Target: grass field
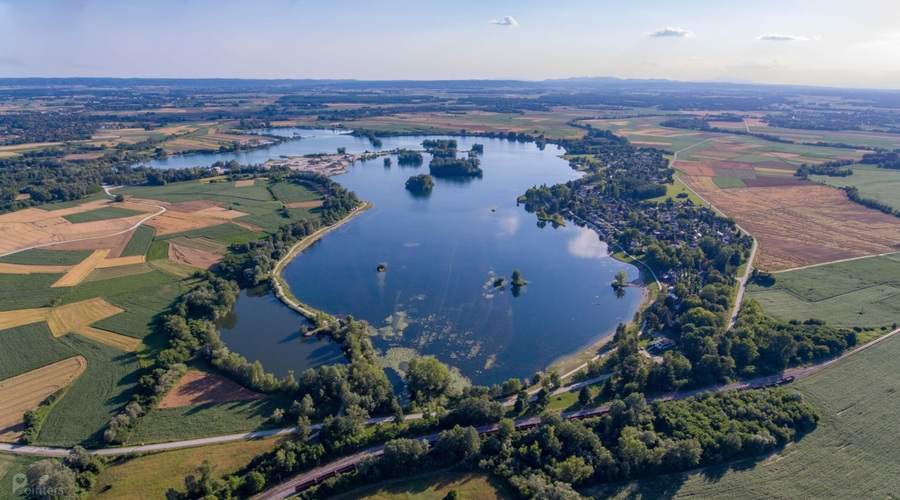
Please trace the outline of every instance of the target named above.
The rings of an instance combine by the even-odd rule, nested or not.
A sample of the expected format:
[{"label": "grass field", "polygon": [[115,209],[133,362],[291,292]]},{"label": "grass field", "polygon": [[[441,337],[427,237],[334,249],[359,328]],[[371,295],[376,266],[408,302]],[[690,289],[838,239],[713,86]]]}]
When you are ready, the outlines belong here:
[{"label": "grass field", "polygon": [[83,212],[61,216],[72,224],[76,224],[129,217],[145,213],[118,207],[111,206]]},{"label": "grass field", "polygon": [[64,251],[40,249],[26,250],[0,258],[0,262],[12,264],[33,265],[68,266],[77,264],[81,262],[91,254],[90,250],[78,251]]},{"label": "grass field", "polygon": [[[279,443],[279,439],[266,439],[243,442],[230,443],[157,453],[137,457],[118,460],[103,470],[90,498],[128,499],[141,500],[151,498],[164,498],[167,490],[172,487],[183,491],[185,476],[195,473],[204,460],[208,460],[216,466],[216,476],[223,476],[239,469],[258,455],[270,451]],[[0,464],[5,456],[0,455]]]},{"label": "grass field", "polygon": [[474,499],[483,500],[517,498],[497,481],[486,474],[446,470],[441,470],[385,483],[380,485],[368,486],[361,488],[333,497],[336,500],[366,499],[371,500],[440,500],[446,497],[450,490],[457,490],[460,499]]},{"label": "grass field", "polygon": [[35,323],[1,331],[0,333],[0,380],[5,380],[10,378],[77,355],[78,353],[69,346],[60,342],[53,337],[46,323]]},{"label": "grass field", "polygon": [[270,183],[269,189],[273,196],[280,201],[286,204],[291,203],[304,202],[320,200],[323,198],[318,192],[300,184],[285,182]]},{"label": "grass field", "polygon": [[[666,186],[666,194],[660,197],[649,199],[645,202],[656,203],[660,203],[665,202],[667,198],[671,198],[676,201],[684,199],[690,199],[695,205],[704,206],[707,204],[692,191],[688,189],[680,179],[676,177],[673,183]],[[681,194],[686,194],[688,198],[677,198]]]},{"label": "grass field", "polygon": [[[175,238],[206,238],[219,241],[230,240],[236,237],[243,237],[249,233],[256,233],[238,225],[230,223],[225,223],[204,228],[157,236],[157,241],[154,241],[154,245],[160,242]],[[152,244],[150,253],[155,255]]]},{"label": "grass field", "polygon": [[166,259],[168,255],[168,243],[165,241],[153,241],[148,248],[147,255],[147,261]]},{"label": "grass field", "polygon": [[101,435],[108,421],[131,400],[131,393],[137,384],[140,366],[135,355],[74,335],[67,335],[57,340],[87,358],[87,368],[69,389],[65,397],[58,401],[47,417],[37,440],[38,444],[52,446],[69,446],[79,443],[95,446],[101,444]]},{"label": "grass field", "polygon": [[188,290],[189,284],[181,279],[158,270],[137,275],[125,276],[98,281],[85,282],[66,295],[62,302],[69,303],[96,297],[102,297],[108,302],[126,311],[93,324],[95,327],[136,338],[142,338],[151,332],[154,319],[165,311],[177,297]]},{"label": "grass field", "polygon": [[900,337],[894,337],[864,352],[849,358],[790,387],[800,392],[823,416],[816,430],[776,454],[761,459],[714,467],[698,472],[670,476],[595,489],[589,492],[601,498],[721,498],[725,499],[816,498],[895,498],[900,490],[900,433],[896,416],[896,395],[900,389],[900,380],[896,375],[896,360],[900,354]]},{"label": "grass field", "polygon": [[121,254],[122,257],[146,255],[155,235],[155,230],[151,227],[143,225],[138,227]]},{"label": "grass field", "polygon": [[900,170],[882,169],[872,165],[863,165],[858,164],[847,167],[853,170],[853,174],[847,177],[832,177],[817,175],[810,176],[810,180],[836,187],[842,187],[853,186],[857,187],[861,196],[865,198],[873,199],[891,206],[896,210],[900,210]]},{"label": "grass field", "polygon": [[18,474],[24,474],[27,466],[34,462],[45,459],[45,457],[26,455],[0,453],[0,493],[5,498],[26,498],[22,491],[13,491],[14,485],[13,478]]},{"label": "grass field", "polygon": [[776,283],[770,287],[752,285],[747,288],[748,295],[759,302],[766,313],[783,320],[818,318],[836,326],[853,327],[857,326],[872,329],[887,327],[900,322],[900,252],[890,255],[863,259],[791,271],[775,273]]},{"label": "grass field", "polygon": [[723,189],[740,188],[747,187],[743,180],[739,178],[730,177],[714,176],[712,179],[715,185]]},{"label": "grass field", "polygon": [[224,403],[212,403],[159,410],[154,410],[146,416],[130,438],[128,444],[151,443],[206,437],[258,430],[273,427],[270,417],[276,408],[289,406],[290,402],[275,397],[255,400]]},{"label": "grass field", "polygon": [[52,284],[56,282],[62,275],[58,274],[40,274],[22,275],[0,274],[0,311],[35,308],[48,306],[53,301],[67,292],[66,288],[51,288]]}]

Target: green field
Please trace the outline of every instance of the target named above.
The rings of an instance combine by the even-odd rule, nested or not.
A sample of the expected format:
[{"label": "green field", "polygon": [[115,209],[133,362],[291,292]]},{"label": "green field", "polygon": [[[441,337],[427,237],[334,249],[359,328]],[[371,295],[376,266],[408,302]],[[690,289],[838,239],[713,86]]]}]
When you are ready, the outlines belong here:
[{"label": "green field", "polygon": [[79,443],[94,446],[102,444],[102,433],[108,421],[131,401],[131,396],[140,375],[140,367],[136,356],[76,335],[66,335],[56,340],[87,358],[87,367],[69,388],[65,396],[56,403],[44,422],[37,440],[37,444],[51,446],[69,446]]},{"label": "green field", "polygon": [[289,406],[290,402],[279,398],[273,398],[225,403],[212,403],[175,408],[154,410],[146,416],[130,438],[128,444],[164,442],[229,434],[271,428],[276,425],[269,420],[276,408]]},{"label": "green field", "polygon": [[889,205],[896,210],[900,210],[900,170],[883,169],[873,165],[865,165],[858,164],[847,167],[853,170],[853,174],[847,177],[831,177],[819,175],[810,175],[810,180],[838,188],[852,186],[857,187],[862,197],[872,199]]},{"label": "green field", "polygon": [[450,490],[457,490],[460,499],[471,499],[486,500],[512,498],[517,498],[501,484],[486,474],[456,471],[452,470],[442,470],[384,483],[380,485],[368,486],[361,488],[333,497],[336,500],[366,499],[373,500],[440,500],[446,497]]},{"label": "green field", "polygon": [[43,205],[40,208],[41,210],[52,211],[75,207],[91,201],[103,200],[104,199],[109,199],[103,191],[78,199],[63,202],[59,202]]},{"label": "green field", "polygon": [[0,262],[10,264],[33,265],[47,265],[62,266],[78,264],[90,255],[92,251],[63,251],[39,249],[26,250],[0,258]]},{"label": "green field", "polygon": [[318,192],[303,185],[287,182],[278,182],[269,185],[269,189],[274,197],[284,203],[290,203],[314,201],[324,199]]},{"label": "green field", "polygon": [[4,380],[77,355],[78,353],[70,347],[60,342],[53,337],[46,322],[41,322],[0,331],[0,346],[0,380]]},{"label": "green field", "polygon": [[269,451],[278,443],[280,439],[266,439],[213,445],[118,459],[102,472],[90,498],[129,499],[164,498],[169,488],[184,490],[184,478],[190,474],[196,474],[198,468],[204,460],[209,460],[216,468],[216,476],[224,476],[240,468],[248,463],[256,456]]},{"label": "green field", "polygon": [[896,395],[900,389],[900,379],[896,375],[896,360],[900,354],[900,337],[894,337],[868,350],[840,362],[793,385],[820,413],[822,418],[815,430],[795,443],[791,443],[779,453],[757,460],[748,460],[734,464],[712,467],[699,472],[673,475],[590,490],[600,498],[721,498],[725,499],[818,498],[895,498],[900,490],[900,431],[896,414]]},{"label": "green field", "polygon": [[146,256],[146,260],[148,261],[166,259],[168,256],[168,243],[165,241],[153,241],[149,247]]},{"label": "green field", "polygon": [[[684,185],[682,181],[676,176],[673,183],[665,186],[667,190],[665,195],[659,197],[646,200],[644,201],[651,203],[661,203],[665,202],[667,198],[671,198],[675,201],[685,200],[685,199],[689,200],[696,205],[705,206],[706,204],[702,199]],[[683,193],[686,194],[688,198],[678,198],[678,195]],[[679,174],[683,175],[683,172],[678,171]]]},{"label": "green field", "polygon": [[[227,239],[245,235],[253,232],[243,227],[230,223],[225,223],[218,225],[176,233],[172,233],[161,236],[157,236],[157,240],[154,245],[160,241],[166,241],[171,239],[183,237],[188,238],[205,238],[217,240]],[[152,246],[150,252],[154,253]]]},{"label": "green field", "polygon": [[63,275],[57,274],[42,274],[22,275],[0,274],[0,311],[45,307],[49,305],[52,301],[66,293],[66,288],[49,288]]},{"label": "green field", "polygon": [[77,224],[129,217],[144,214],[143,212],[111,206],[63,216],[61,217],[73,224]]},{"label": "green field", "polygon": [[[286,218],[280,214],[282,203],[274,198],[267,185],[262,183],[252,186],[238,188],[234,187],[234,182],[212,182],[188,181],[168,184],[164,186],[135,186],[123,188],[116,193],[124,195],[170,202],[178,202],[198,200],[206,200],[219,203],[221,207],[249,214],[236,220],[258,226],[269,232],[273,232],[286,223]],[[206,236],[215,239],[215,237],[193,232],[179,234],[190,237]],[[228,236],[236,233],[230,233],[222,236]],[[243,233],[247,229],[241,228]],[[167,239],[173,235],[166,235]]]},{"label": "green field", "polygon": [[188,290],[188,284],[164,272],[156,270],[148,273],[82,283],[63,298],[62,304],[81,301],[96,297],[102,297],[108,302],[126,310],[96,323],[96,327],[140,339],[150,333],[153,320],[156,316],[164,313],[176,298]]},{"label": "green field", "polygon": [[758,301],[766,313],[782,320],[818,318],[836,326],[874,329],[887,327],[900,322],[900,252],[885,256],[875,257],[784,272],[775,273],[776,283],[769,288],[751,284],[747,289],[749,296]]},{"label": "green field", "polygon": [[131,256],[146,255],[155,235],[155,229],[149,226],[143,225],[138,227],[126,246],[121,255],[123,257]]},{"label": "green field", "polygon": [[0,497],[5,498],[26,498],[22,491],[13,491],[14,483],[14,477],[18,474],[24,474],[27,467],[32,463],[47,458],[45,457],[15,454],[0,453]]},{"label": "green field", "polygon": [[718,176],[714,176],[712,179],[715,185],[722,189],[741,188],[747,187],[743,180],[739,178]]}]

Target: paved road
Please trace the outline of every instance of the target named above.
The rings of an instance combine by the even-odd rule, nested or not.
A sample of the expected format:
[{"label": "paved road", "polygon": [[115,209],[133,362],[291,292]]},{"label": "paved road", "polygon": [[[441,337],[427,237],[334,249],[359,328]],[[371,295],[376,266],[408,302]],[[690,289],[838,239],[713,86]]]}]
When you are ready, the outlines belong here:
[{"label": "paved road", "polygon": [[[129,201],[130,204],[149,206],[155,207],[161,210],[141,219],[128,229],[123,230],[99,236],[71,239],[35,245],[4,254],[0,255],[0,258],[28,250],[74,242],[111,237],[126,233],[136,229],[147,221],[167,211],[166,207],[149,203]],[[110,190],[120,187],[121,186],[103,186],[104,191],[111,196]]]}]

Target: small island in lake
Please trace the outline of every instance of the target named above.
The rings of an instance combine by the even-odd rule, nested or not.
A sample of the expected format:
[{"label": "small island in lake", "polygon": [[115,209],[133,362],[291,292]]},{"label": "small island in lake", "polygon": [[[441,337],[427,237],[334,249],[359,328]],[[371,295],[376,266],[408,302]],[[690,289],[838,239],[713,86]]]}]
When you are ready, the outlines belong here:
[{"label": "small island in lake", "polygon": [[387,264],[385,263],[379,263],[376,269],[380,273],[386,272],[387,268]]},{"label": "small island in lake", "polygon": [[411,176],[406,182],[405,186],[407,190],[415,192],[426,192],[431,190],[434,186],[434,182],[432,176],[428,174],[421,174],[419,175]]},{"label": "small island in lake", "polygon": [[512,278],[511,283],[513,287],[517,288],[528,284],[528,281],[524,280],[519,269],[515,269],[512,274]]},{"label": "small island in lake", "polygon": [[506,278],[505,276],[501,276],[493,281],[493,286],[496,288],[500,288],[504,286],[506,282]]}]

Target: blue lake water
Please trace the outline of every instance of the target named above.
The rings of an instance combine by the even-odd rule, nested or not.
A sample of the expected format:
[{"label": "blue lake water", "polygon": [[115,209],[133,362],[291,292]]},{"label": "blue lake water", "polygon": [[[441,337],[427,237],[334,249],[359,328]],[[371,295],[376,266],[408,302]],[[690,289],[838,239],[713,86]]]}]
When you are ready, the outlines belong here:
[{"label": "blue lake water", "polygon": [[[626,269],[629,281],[638,278],[638,269],[608,257],[606,247],[592,231],[569,224],[565,228],[542,224],[515,201],[530,186],[565,182],[581,175],[570,169],[554,146],[542,152],[533,144],[474,137],[456,137],[461,152],[475,143],[485,144],[481,158],[484,175],[479,179],[437,179],[430,196],[415,196],[403,187],[408,176],[428,172],[428,154],[422,167],[384,167],[381,159],[357,163],[333,179],[374,204],[373,208],[323,237],[286,267],[284,277],[299,300],[330,313],[367,320],[373,326],[373,344],[384,352],[394,348],[411,348],[422,354],[433,354],[477,383],[489,384],[515,377],[526,377],[612,333],[617,323],[630,321],[641,300],[639,289],[630,288],[618,299],[610,285],[617,270]],[[267,369],[281,375],[334,360],[334,356],[309,356],[310,349],[338,347],[326,341],[308,340],[304,351],[287,354],[286,346],[303,320],[267,294],[257,297],[243,293],[234,310],[238,319],[234,329],[222,332],[227,346],[251,359],[259,359]],[[273,157],[335,151],[344,146],[350,154],[374,149],[368,140],[327,131],[280,129],[277,134],[302,133],[306,138],[250,153],[197,155],[150,162],[154,166],[171,168],[204,165],[235,159],[242,163],[261,163]],[[243,320],[251,314],[264,318],[279,309],[297,319],[287,328]],[[423,137],[384,137],[380,151],[400,147],[420,149]],[[493,278],[510,275],[518,268],[529,283],[516,292],[508,284],[502,288],[492,287]],[[376,272],[378,263],[387,263],[387,272]]]}]

